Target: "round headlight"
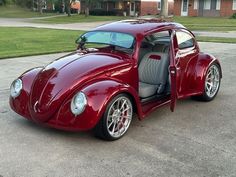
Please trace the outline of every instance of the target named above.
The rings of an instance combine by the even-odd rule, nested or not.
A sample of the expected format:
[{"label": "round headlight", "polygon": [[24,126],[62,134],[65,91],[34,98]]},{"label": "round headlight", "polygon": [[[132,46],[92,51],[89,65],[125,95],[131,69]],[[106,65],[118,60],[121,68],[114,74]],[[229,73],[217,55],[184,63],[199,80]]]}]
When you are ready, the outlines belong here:
[{"label": "round headlight", "polygon": [[71,102],[71,110],[74,115],[78,115],[82,113],[84,111],[87,104],[87,99],[84,93],[82,92],[80,92],[76,94],[73,98]]},{"label": "round headlight", "polygon": [[14,81],[13,82],[10,89],[10,93],[13,98],[15,98],[19,96],[21,91],[23,87],[22,80],[21,79],[17,79]]}]

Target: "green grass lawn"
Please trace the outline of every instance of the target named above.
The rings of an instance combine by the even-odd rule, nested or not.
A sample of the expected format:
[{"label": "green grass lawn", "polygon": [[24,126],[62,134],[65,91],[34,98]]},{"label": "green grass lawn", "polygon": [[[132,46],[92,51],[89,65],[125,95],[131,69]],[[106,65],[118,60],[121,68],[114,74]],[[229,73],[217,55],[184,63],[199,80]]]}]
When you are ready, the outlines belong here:
[{"label": "green grass lawn", "polygon": [[62,16],[49,18],[45,19],[35,20],[35,22],[45,23],[60,24],[72,23],[89,22],[106,21],[116,21],[126,19],[129,17],[117,16],[93,16],[91,15],[87,17],[84,16],[86,15],[73,15],[69,17],[67,16]]},{"label": "green grass lawn", "polygon": [[[26,28],[4,27],[0,27],[0,59],[5,58],[23,56],[45,54],[61,52],[72,51],[76,49],[75,39],[84,32],[83,31],[63,30],[46,29],[32,28]],[[227,38],[197,37],[198,41],[207,42],[235,43],[236,43],[236,38],[231,38],[233,39]]]},{"label": "green grass lawn", "polygon": [[75,50],[76,46],[75,43],[75,39],[84,31],[61,30],[46,29],[28,28],[16,28],[0,27],[0,58],[14,57],[21,56],[34,55],[52,53],[70,51]]},{"label": "green grass lawn", "polygon": [[173,18],[173,20],[179,23],[183,24],[183,25],[191,30],[211,31],[236,31],[236,19],[225,18],[219,17],[197,17],[177,17],[177,16]]},{"label": "green grass lawn", "polygon": [[[178,22],[182,24],[191,30],[212,31],[236,31],[236,19],[224,18],[220,17],[216,18],[210,17],[177,17],[177,16],[173,18],[173,21]],[[112,16],[90,16],[86,17],[83,15],[74,15],[70,17],[65,16],[55,17],[45,19],[35,20],[35,22],[46,23],[53,23],[51,24],[60,23],[72,23],[85,22],[106,21],[116,21],[124,19],[128,19],[132,17]]]},{"label": "green grass lawn", "polygon": [[40,13],[31,11],[30,9],[23,8],[13,5],[10,5],[6,6],[0,6],[0,17],[9,18],[24,18],[41,17],[55,15],[57,14],[54,13],[45,13],[41,15]]}]

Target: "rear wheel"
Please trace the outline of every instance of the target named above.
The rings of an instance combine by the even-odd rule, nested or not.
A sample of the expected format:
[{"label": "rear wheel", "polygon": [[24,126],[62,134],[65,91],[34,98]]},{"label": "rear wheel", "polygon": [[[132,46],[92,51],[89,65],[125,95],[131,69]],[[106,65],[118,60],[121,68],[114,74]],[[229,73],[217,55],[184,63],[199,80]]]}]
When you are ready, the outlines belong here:
[{"label": "rear wheel", "polygon": [[208,68],[205,80],[205,86],[204,93],[202,95],[194,97],[197,98],[199,100],[206,101],[210,101],[214,99],[218,92],[219,91],[221,78],[220,73],[220,68],[218,64],[214,63]]},{"label": "rear wheel", "polygon": [[133,108],[132,103],[129,97],[125,94],[119,94],[111,100],[107,107],[105,112],[104,115],[96,126],[94,130],[95,130],[95,136],[107,140],[116,140],[122,137],[127,131],[129,127],[132,120],[133,114]]}]

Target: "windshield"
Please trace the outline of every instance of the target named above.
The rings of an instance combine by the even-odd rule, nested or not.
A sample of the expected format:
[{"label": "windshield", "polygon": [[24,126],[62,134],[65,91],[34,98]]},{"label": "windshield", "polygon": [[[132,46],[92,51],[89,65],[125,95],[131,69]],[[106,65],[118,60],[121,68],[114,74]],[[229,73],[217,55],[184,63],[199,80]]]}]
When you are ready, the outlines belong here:
[{"label": "windshield", "polygon": [[134,37],[131,35],[123,33],[116,32],[98,31],[93,31],[83,34],[77,41],[77,43],[80,43],[82,41],[86,43],[91,43],[100,44],[111,45],[120,47],[128,49],[133,49],[134,41]]}]

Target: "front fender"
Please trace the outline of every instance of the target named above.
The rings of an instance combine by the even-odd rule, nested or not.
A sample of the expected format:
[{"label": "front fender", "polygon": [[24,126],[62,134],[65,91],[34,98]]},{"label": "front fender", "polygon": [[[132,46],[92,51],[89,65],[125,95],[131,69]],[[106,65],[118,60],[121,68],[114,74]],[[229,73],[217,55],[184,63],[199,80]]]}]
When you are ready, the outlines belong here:
[{"label": "front fender", "polygon": [[31,88],[35,78],[37,75],[42,69],[42,67],[39,67],[28,70],[19,77],[22,81],[23,85],[23,87],[20,95],[14,99],[10,96],[9,101],[10,107],[17,113],[28,119],[32,119],[31,118],[29,111],[29,100]]},{"label": "front fender", "polygon": [[71,101],[73,97],[76,93],[71,94],[67,100],[60,109],[55,119],[49,120],[48,125],[53,124],[58,126],[55,127],[62,129],[74,131],[84,130],[88,130],[94,128],[100,119],[103,115],[106,109],[106,107],[110,100],[115,96],[120,93],[126,93],[132,96],[135,102],[137,102],[137,91],[132,87],[127,84],[121,83],[117,81],[113,80],[101,80],[91,84],[92,83],[88,84],[81,89],[76,92],[82,91],[87,97],[87,106],[84,112],[80,115],[76,116],[71,113],[70,107]]}]

